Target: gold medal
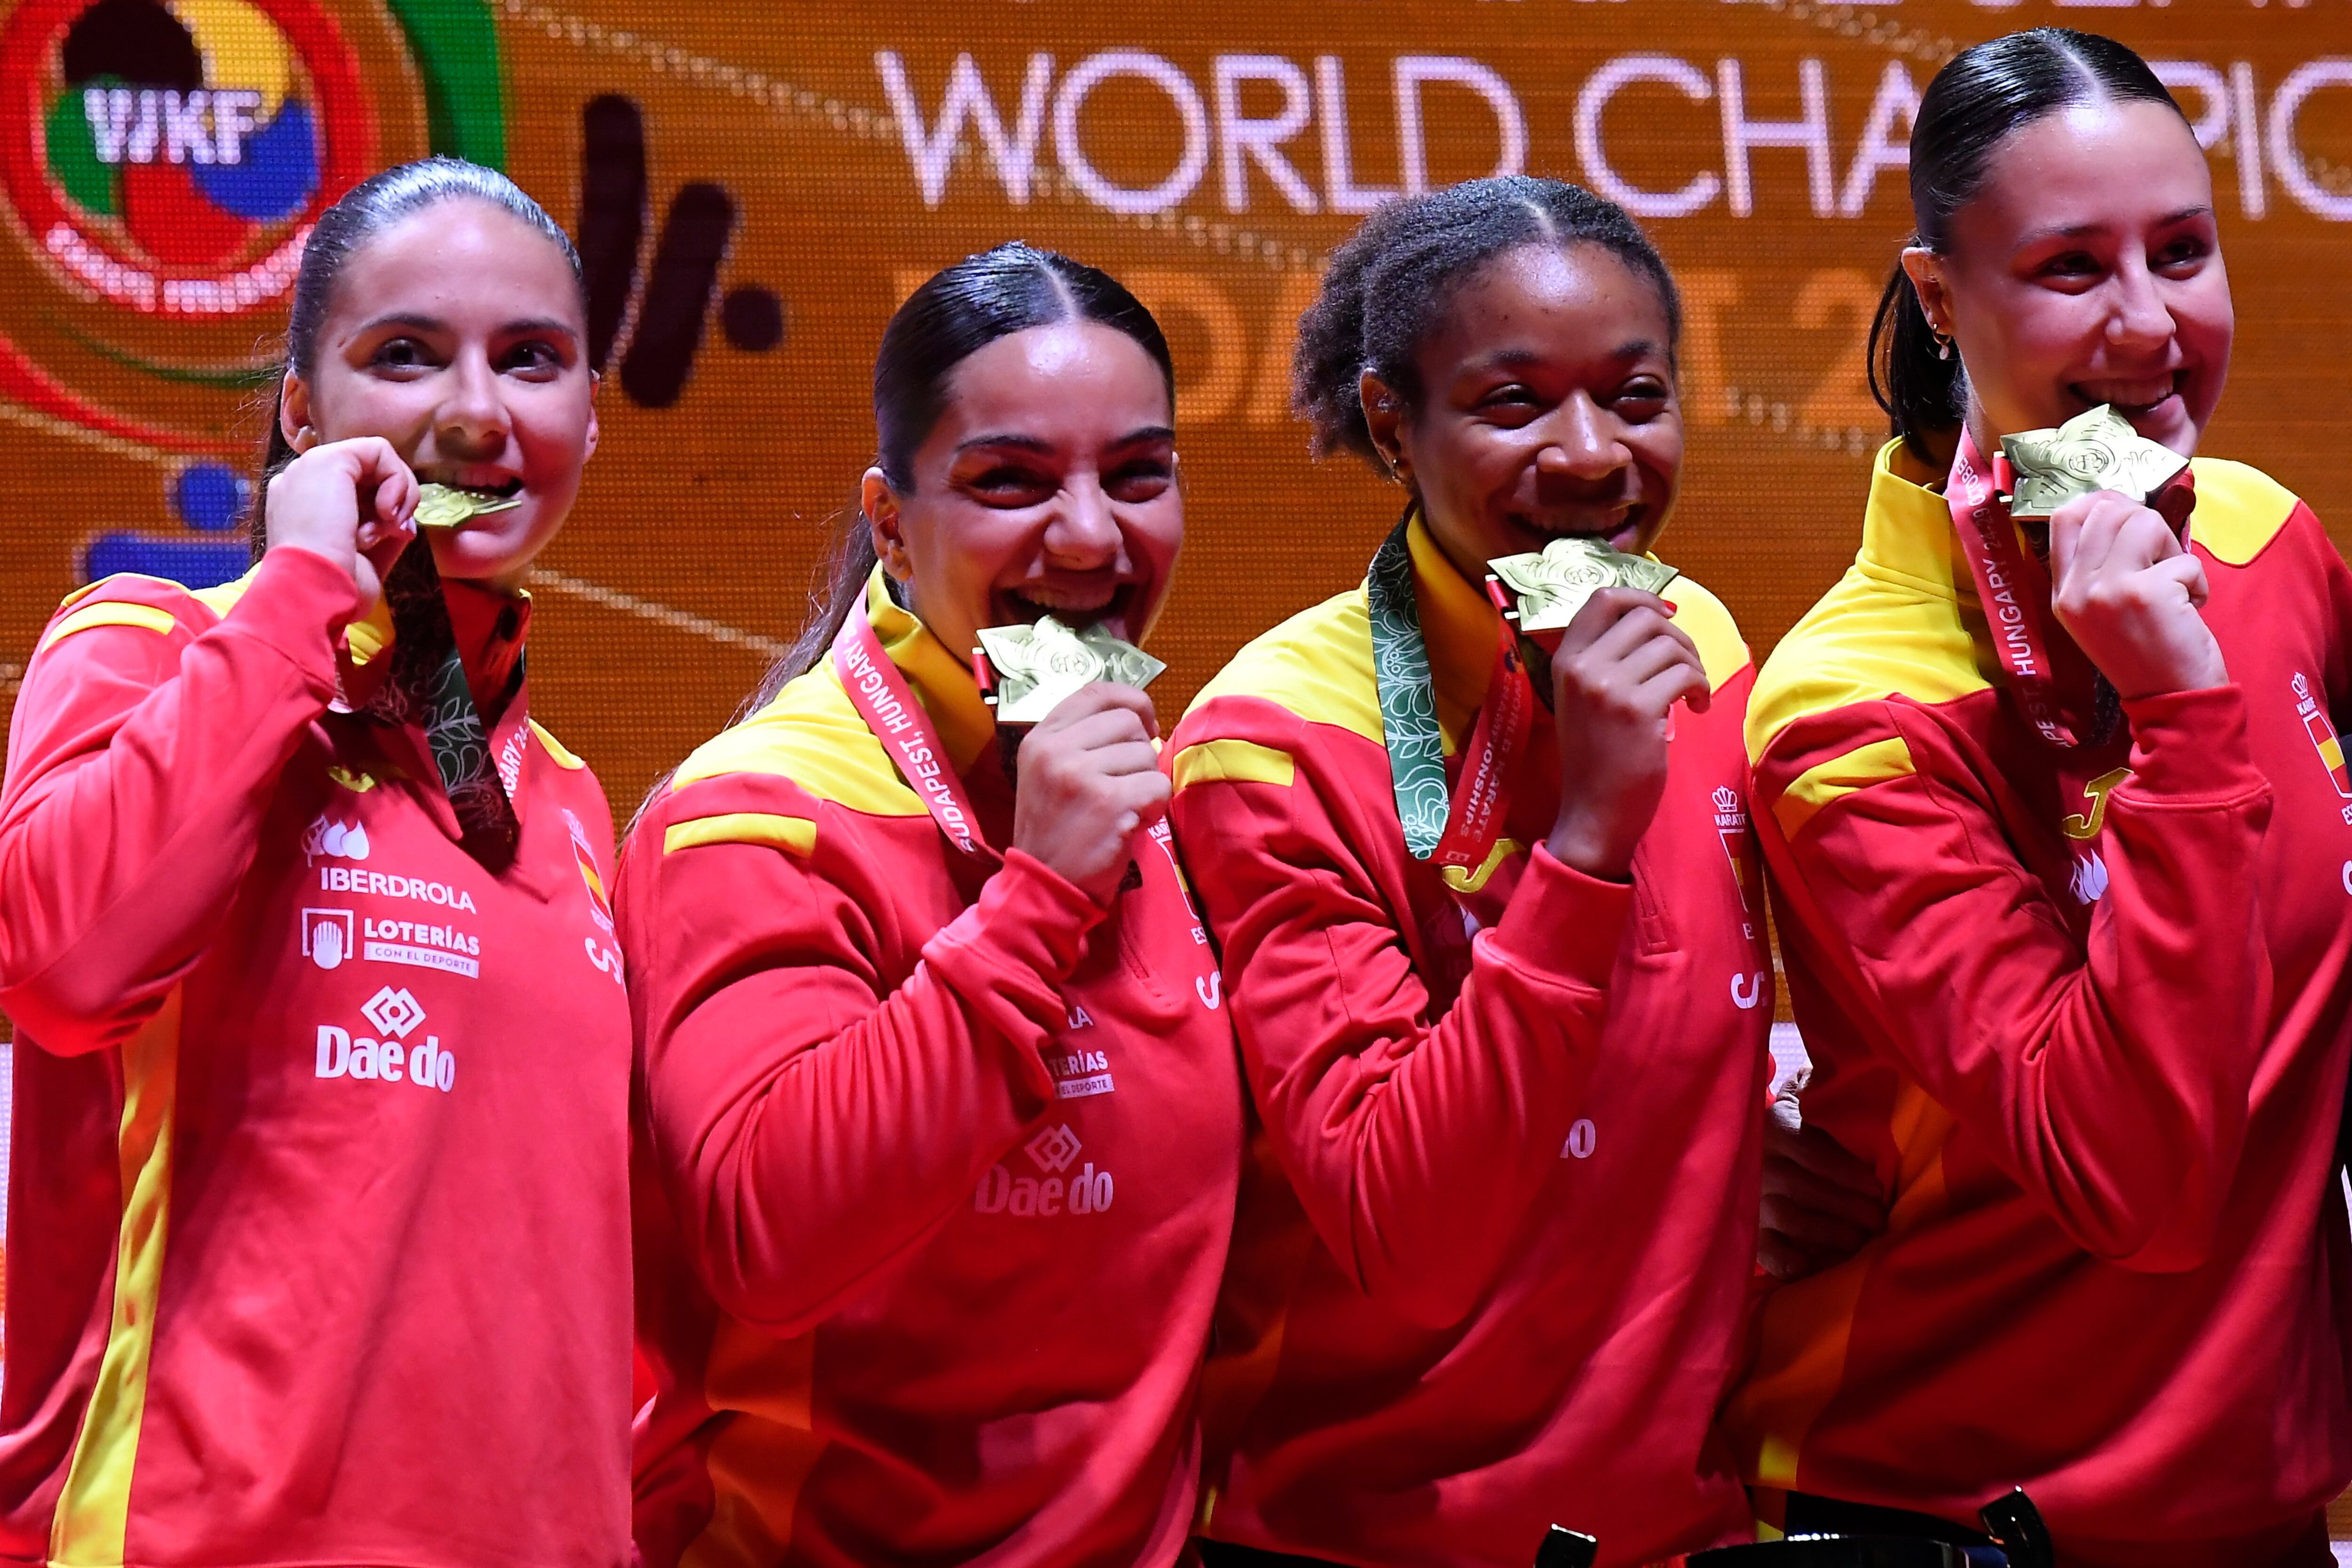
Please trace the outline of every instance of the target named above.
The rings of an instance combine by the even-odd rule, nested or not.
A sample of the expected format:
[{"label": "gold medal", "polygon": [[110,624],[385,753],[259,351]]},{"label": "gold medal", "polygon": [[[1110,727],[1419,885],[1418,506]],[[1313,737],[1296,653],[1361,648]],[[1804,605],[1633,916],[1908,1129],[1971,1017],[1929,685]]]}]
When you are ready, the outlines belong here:
[{"label": "gold medal", "polygon": [[1059,703],[1087,685],[1102,679],[1141,688],[1165,670],[1166,665],[1094,624],[1076,630],[1048,616],[1033,624],[980,629],[980,652],[996,679],[992,698],[1000,724],[1033,724],[1044,719]]},{"label": "gold medal", "polygon": [[1597,539],[1559,538],[1549,542],[1541,552],[1510,555],[1487,562],[1496,579],[1516,596],[1515,618],[1522,634],[1563,630],[1594,593],[1610,586],[1628,586],[1654,595],[1678,576],[1678,570],[1650,559],[1616,551]]},{"label": "gold medal", "polygon": [[486,492],[427,482],[421,484],[414,519],[421,528],[455,529],[474,516],[499,511],[520,506],[520,496],[501,497]]},{"label": "gold medal", "polygon": [[2102,405],[2057,426],[2003,437],[2000,445],[2016,478],[2009,512],[2017,521],[2046,521],[2068,500],[2101,490],[2112,490],[2142,503],[2188,466],[2189,459],[2144,437],[2109,405]]}]

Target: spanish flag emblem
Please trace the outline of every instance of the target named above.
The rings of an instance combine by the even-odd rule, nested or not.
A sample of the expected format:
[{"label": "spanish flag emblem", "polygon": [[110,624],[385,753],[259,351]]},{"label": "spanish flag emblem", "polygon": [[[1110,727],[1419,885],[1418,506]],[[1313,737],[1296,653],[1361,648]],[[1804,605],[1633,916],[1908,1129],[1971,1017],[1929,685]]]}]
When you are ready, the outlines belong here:
[{"label": "spanish flag emblem", "polygon": [[2352,769],[2347,769],[2343,744],[2326,709],[2312,697],[2306,679],[2297,672],[2292,682],[2297,700],[2297,710],[2324,765],[2327,768],[2340,799],[2352,800]]}]

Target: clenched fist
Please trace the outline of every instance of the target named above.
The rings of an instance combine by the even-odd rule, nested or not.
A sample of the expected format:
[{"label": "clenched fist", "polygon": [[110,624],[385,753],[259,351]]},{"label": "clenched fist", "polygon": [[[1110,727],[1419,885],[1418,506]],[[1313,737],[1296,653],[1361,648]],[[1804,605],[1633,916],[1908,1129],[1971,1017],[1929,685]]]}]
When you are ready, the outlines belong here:
[{"label": "clenched fist", "polygon": [[301,454],[268,480],[266,525],[268,548],[297,546],[326,557],[352,574],[363,611],[381,597],[383,578],[415,535],[413,518],[420,489],[413,472],[386,440],[371,436],[322,444]]},{"label": "clenched fist", "polygon": [[1668,765],[1668,713],[1676,700],[1705,711],[1711,690],[1699,653],[1687,635],[1671,623],[1672,607],[1654,595],[1623,586],[1597,591],[1571,620],[1551,661],[1555,722],[1560,759],[1560,805],[1547,847],[1561,862],[1593,876],[1622,880],[1662,796]]},{"label": "clenched fist", "polygon": [[2093,663],[2125,699],[2220,686],[2230,679],[2217,641],[2199,612],[2209,593],[2204,569],[2158,512],[2116,492],[2101,491],[2066,502],[2053,517],[2049,534],[2053,613]]},{"label": "clenched fist", "polygon": [[1148,697],[1133,687],[1097,681],[1063,700],[1028,734],[1019,750],[1013,845],[1048,866],[1104,906],[1109,905],[1130,858],[1129,842],[1139,830],[1163,816],[1171,788],[1159,768],[1152,742],[1159,727]]}]

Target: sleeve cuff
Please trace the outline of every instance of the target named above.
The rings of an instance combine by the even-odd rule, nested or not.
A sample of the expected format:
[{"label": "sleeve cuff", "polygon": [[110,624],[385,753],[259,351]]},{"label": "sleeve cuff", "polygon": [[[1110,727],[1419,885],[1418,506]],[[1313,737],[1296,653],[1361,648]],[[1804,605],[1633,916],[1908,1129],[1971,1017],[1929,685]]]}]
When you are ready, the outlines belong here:
[{"label": "sleeve cuff", "polygon": [[1003,868],[991,878],[976,902],[925,944],[924,960],[967,1000],[995,1031],[1013,1043],[1013,1070],[1039,1104],[1052,1100],[1055,1086],[1040,1050],[1066,1025],[1067,1015],[1060,988],[1079,963],[1088,933],[1108,913],[1078,888],[1029,855],[1017,849],[1007,852]]},{"label": "sleeve cuff", "polygon": [[1528,865],[1498,925],[1477,938],[1517,968],[1554,974],[1594,990],[1604,989],[1613,969],[1634,895],[1633,885],[1596,879],[1561,863],[1540,843],[1531,850]]},{"label": "sleeve cuff", "polygon": [[1081,889],[1024,850],[1008,850],[1003,868],[992,878],[970,913],[986,931],[984,941],[1004,959],[1057,983],[1066,979],[1078,964],[1088,933],[1107,917],[1107,910]]},{"label": "sleeve cuff", "polygon": [[2203,689],[2159,694],[2126,701],[2124,706],[2133,731],[2132,775],[2116,792],[2149,805],[2175,805],[2238,799],[2263,792],[2267,781],[2252,761],[2247,712],[2242,689],[2235,683]]},{"label": "sleeve cuff", "polygon": [[248,590],[229,611],[226,621],[278,648],[301,668],[321,690],[331,691],[336,680],[336,647],[341,632],[360,613],[356,588],[349,574],[323,556],[298,546],[282,546],[267,552]]}]

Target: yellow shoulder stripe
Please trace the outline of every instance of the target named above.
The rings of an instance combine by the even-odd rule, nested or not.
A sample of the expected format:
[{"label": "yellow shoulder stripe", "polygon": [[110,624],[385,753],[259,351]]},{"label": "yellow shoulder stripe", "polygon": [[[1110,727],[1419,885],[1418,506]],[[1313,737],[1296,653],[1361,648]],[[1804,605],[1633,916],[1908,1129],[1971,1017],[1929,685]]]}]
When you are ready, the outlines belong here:
[{"label": "yellow shoulder stripe", "polygon": [[2200,458],[2192,462],[2197,499],[2189,536],[2223,563],[2240,567],[2251,562],[2282,529],[2298,502],[2298,497],[2262,471],[2248,465],[2221,459]]},{"label": "yellow shoulder stripe", "polygon": [[586,763],[561,742],[536,720],[530,720],[529,726],[552,760],[560,766],[572,771],[584,770]]},{"label": "yellow shoulder stripe", "polygon": [[1676,577],[1660,595],[1675,608],[1675,623],[1696,644],[1712,690],[1719,689],[1749,663],[1749,652],[1729,610],[1709,590],[1688,577]]},{"label": "yellow shoulder stripe", "polygon": [[1759,671],[1746,715],[1745,736],[1751,759],[1759,760],[1780,732],[1805,717],[1898,695],[1927,707],[1953,701],[1989,686],[1956,598],[1925,590],[1860,560],[1787,635]]},{"label": "yellow shoulder stripe", "polygon": [[1287,788],[1295,780],[1295,762],[1287,752],[1244,740],[1228,738],[1208,741],[1186,747],[1177,754],[1172,769],[1174,788],[1178,793],[1194,783],[1224,781],[1266,783]]},{"label": "yellow shoulder stripe", "polygon": [[100,601],[72,611],[57,623],[38,646],[43,650],[77,633],[108,626],[141,627],[162,635],[169,635],[178,623],[168,611],[152,605],[124,601]]},{"label": "yellow shoulder stripe", "polygon": [[1817,764],[1800,774],[1773,804],[1772,811],[1785,838],[1792,839],[1812,816],[1833,801],[1885,780],[1912,774],[1916,771],[1906,742],[1898,735],[1874,742]]},{"label": "yellow shoulder stripe", "polygon": [[1360,585],[1288,618],[1245,646],[1194,698],[1192,710],[1221,697],[1252,697],[1273,702],[1306,721],[1347,729],[1381,744],[1384,737],[1373,670],[1368,609],[1365,592]]},{"label": "yellow shoulder stripe", "polygon": [[673,853],[683,848],[725,843],[765,844],[804,858],[813,852],[815,839],[815,823],[808,818],[765,813],[730,813],[672,823],[664,831],[664,854]]},{"label": "yellow shoulder stripe", "polygon": [[785,777],[809,794],[867,816],[919,817],[927,814],[922,801],[899,777],[884,749],[850,704],[829,659],[790,683],[767,707],[698,748],[673,774],[674,790],[713,777],[744,773]]}]

